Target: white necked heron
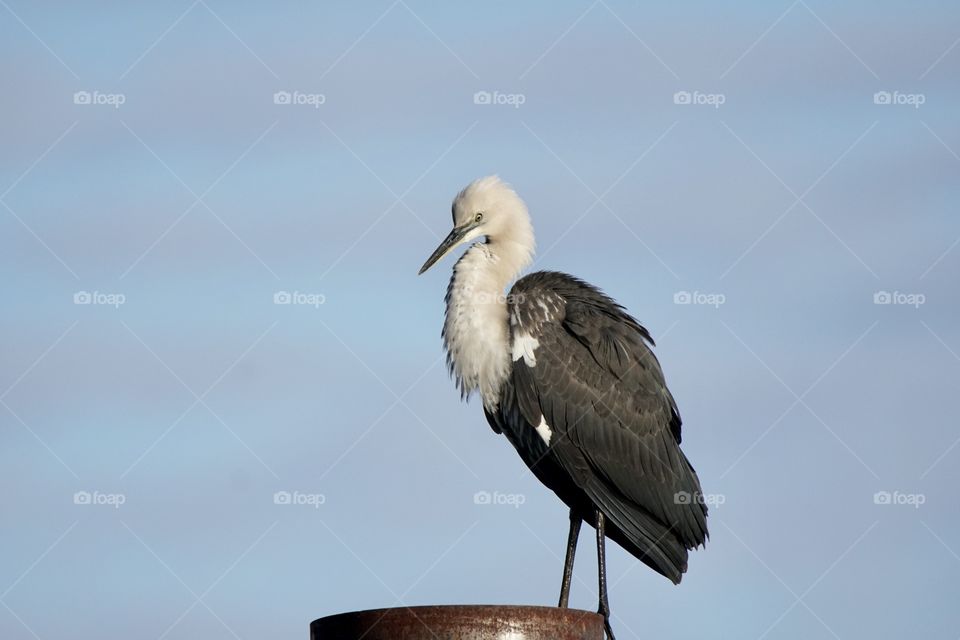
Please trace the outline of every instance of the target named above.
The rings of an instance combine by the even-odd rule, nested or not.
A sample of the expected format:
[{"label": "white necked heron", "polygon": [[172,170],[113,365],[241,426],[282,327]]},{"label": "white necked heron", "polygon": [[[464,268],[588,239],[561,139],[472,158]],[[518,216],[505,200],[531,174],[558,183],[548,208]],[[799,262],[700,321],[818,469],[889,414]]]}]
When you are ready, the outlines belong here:
[{"label": "white necked heron", "polygon": [[612,639],[605,573],[604,543],[607,536],[654,570],[678,584],[687,567],[688,550],[704,544],[707,537],[706,511],[696,473],[681,449],[681,419],[658,362],[650,349],[654,343],[647,331],[617,303],[590,284],[564,273],[540,271],[518,279],[505,297],[505,287],[533,260],[534,236],[527,208],[517,194],[496,176],[475,180],[455,197],[452,208],[454,228],[421,268],[421,274],[457,246],[482,237],[456,262],[446,295],[446,316],[442,334],[450,369],[463,396],[479,391],[487,420],[495,432],[505,435],[534,474],[570,508],[570,525],[559,604],[567,607],[576,545],[582,520],[596,528],[599,568],[599,609]]}]

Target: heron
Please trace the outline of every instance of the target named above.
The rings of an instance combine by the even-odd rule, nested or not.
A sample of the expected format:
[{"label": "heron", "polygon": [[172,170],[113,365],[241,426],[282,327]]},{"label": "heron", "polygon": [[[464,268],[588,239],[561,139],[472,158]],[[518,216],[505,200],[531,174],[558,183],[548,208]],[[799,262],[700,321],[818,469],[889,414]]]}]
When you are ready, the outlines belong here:
[{"label": "heron", "polygon": [[532,261],[536,244],[528,208],[516,192],[496,175],[476,179],[457,194],[452,203],[453,228],[422,266],[420,275],[460,245],[473,243],[455,263],[445,298],[446,310],[442,334],[449,370],[464,400],[478,392],[489,427],[508,439],[531,472],[569,508],[569,528],[558,607],[568,607],[575,552],[583,521],[596,529],[599,593],[598,613],[604,617],[606,635],[613,639],[606,579],[605,541],[608,537],[652,569],[678,585],[688,566],[688,551],[704,545],[708,537],[707,510],[695,470],[681,449],[681,417],[652,348],[655,344],[648,331],[621,306],[592,284],[562,272],[538,271],[517,279],[506,295],[506,288]]}]

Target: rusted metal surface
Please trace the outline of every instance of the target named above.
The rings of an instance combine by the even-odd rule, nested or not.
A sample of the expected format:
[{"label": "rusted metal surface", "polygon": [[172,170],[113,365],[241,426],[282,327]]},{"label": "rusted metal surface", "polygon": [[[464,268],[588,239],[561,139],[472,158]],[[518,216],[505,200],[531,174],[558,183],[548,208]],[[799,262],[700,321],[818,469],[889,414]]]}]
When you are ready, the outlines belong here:
[{"label": "rusted metal surface", "polygon": [[604,640],[603,618],[596,613],[581,610],[546,607],[495,605],[454,605],[380,609],[344,613],[318,619],[310,625],[312,640]]}]

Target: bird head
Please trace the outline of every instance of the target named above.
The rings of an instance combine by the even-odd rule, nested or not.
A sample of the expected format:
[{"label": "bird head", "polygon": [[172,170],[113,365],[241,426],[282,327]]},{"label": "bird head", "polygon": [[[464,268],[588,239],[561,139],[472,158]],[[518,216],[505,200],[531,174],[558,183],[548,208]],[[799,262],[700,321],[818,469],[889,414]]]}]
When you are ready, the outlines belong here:
[{"label": "bird head", "polygon": [[484,236],[489,243],[517,244],[528,261],[534,244],[532,227],[526,205],[511,187],[496,176],[487,176],[473,181],[458,193],[452,205],[453,228],[420,269],[420,275],[457,247]]}]

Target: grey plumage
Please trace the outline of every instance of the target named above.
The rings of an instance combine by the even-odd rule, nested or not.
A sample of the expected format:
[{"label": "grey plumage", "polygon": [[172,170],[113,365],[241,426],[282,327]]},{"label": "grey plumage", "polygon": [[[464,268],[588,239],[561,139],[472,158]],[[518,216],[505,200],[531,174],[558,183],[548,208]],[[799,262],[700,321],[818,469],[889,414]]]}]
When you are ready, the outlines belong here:
[{"label": "grey plumage", "polygon": [[[511,336],[523,331],[538,341],[535,367],[528,366],[524,358],[515,360],[503,387],[498,408],[485,414],[495,430],[504,433],[536,476],[590,523],[594,506],[601,508],[611,524],[608,537],[676,584],[687,567],[687,550],[704,543],[707,537],[706,507],[699,498],[701,492],[698,477],[680,448],[681,420],[674,400],[666,386],[659,363],[650,349],[654,343],[646,329],[598,289],[572,276],[554,272],[536,272],[517,281],[507,299],[511,322]],[[543,418],[555,433],[548,447],[534,429]]]}]

